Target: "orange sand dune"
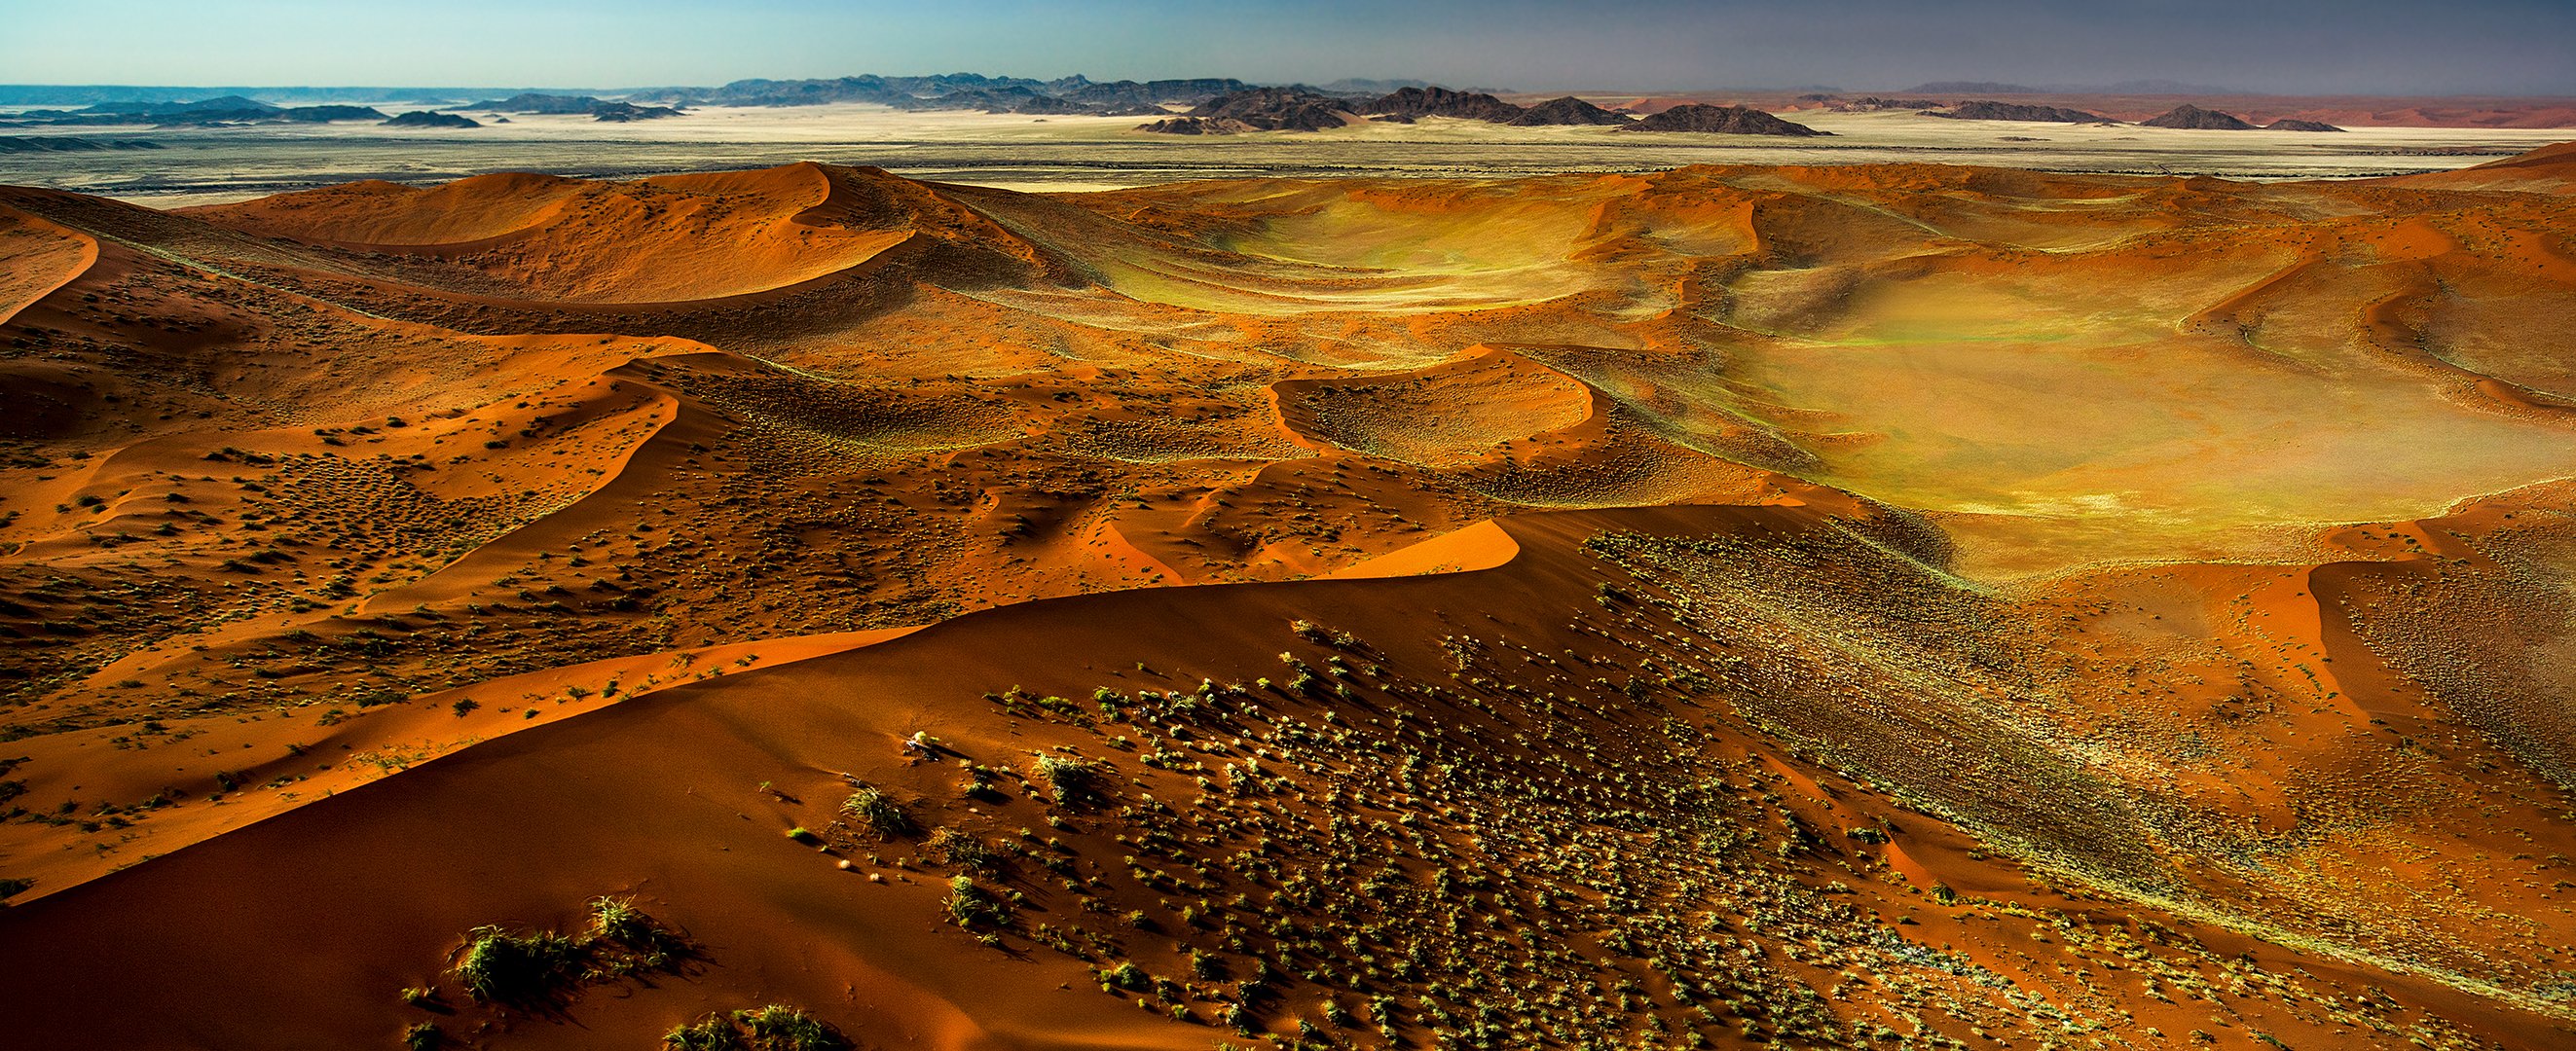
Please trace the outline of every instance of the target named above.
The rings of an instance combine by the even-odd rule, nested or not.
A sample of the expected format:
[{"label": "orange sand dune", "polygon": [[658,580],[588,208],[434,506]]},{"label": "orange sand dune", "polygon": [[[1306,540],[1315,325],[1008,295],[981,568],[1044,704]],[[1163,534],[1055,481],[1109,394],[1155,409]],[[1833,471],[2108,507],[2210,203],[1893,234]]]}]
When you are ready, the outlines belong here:
[{"label": "orange sand dune", "polygon": [[9,282],[0,286],[0,323],[4,321],[76,277],[97,258],[96,242],[33,216],[0,207],[0,272]]},{"label": "orange sand dune", "polygon": [[[2050,769],[2032,729],[1975,731],[1949,743],[1948,781],[1872,748],[1937,726],[1944,699],[1914,713],[1840,710],[1827,668],[1767,652],[1765,636],[1708,631],[1707,618],[1775,613],[1705,605],[1732,593],[1707,544],[1823,559],[1871,587],[1837,520],[1808,511],[1746,508],[1513,519],[1504,526],[1521,556],[1488,573],[1137,593],[1012,607],[857,651],[654,693],[474,746],[2,914],[8,953],[47,953],[0,996],[20,1023],[79,1036],[61,1046],[159,1046],[181,1042],[359,1043],[417,1020],[514,1047],[640,1042],[713,1008],[774,999],[806,1004],[862,1039],[963,1047],[1198,1046],[1207,1030],[1152,1020],[1089,987],[1083,960],[1005,932],[998,952],[935,920],[945,879],[933,851],[868,844],[832,822],[852,779],[893,789],[925,823],[1003,842],[1053,816],[1054,843],[1001,871],[1061,857],[1084,890],[1145,911],[1152,934],[1093,918],[1051,879],[1018,881],[1029,923],[1111,933],[1078,943],[1185,983],[1168,1001],[1201,1020],[1222,1009],[1228,985],[1193,981],[1173,941],[1229,956],[1147,869],[1189,863],[1194,846],[1119,843],[1129,812],[1162,798],[1223,843],[1272,806],[1321,820],[1342,796],[1364,816],[1419,795],[1448,805],[1414,813],[1434,849],[1392,843],[1393,871],[1428,880],[1446,856],[1542,879],[1617,847],[1548,834],[1554,792],[1496,811],[1509,798],[1445,782],[1405,788],[1365,749],[1294,754],[1307,726],[1357,725],[1361,740],[1419,726],[1419,745],[1499,786],[1581,748],[1530,732],[1546,706],[1587,729],[1675,719],[1698,729],[1685,753],[1623,742],[1580,775],[1602,792],[1620,767],[1673,777],[1675,762],[1740,787],[1747,751],[1784,775],[1771,798],[1827,838],[1759,863],[1787,874],[1782,904],[1755,904],[1721,880],[1713,902],[1759,946],[1823,937],[1847,967],[1898,966],[1867,930],[1946,948],[1967,972],[1930,980],[1963,993],[1994,972],[2054,990],[2088,1019],[2101,1003],[2137,1004],[2169,1026],[2217,1016],[2294,1044],[2363,1030],[2544,1047],[2558,1021],[2463,994],[2447,963],[2374,966],[2391,948],[2308,935],[2299,953],[2224,933],[2230,919],[2285,933],[2305,922],[2297,913],[2241,913],[2215,840],[2133,873],[2060,854],[2073,871],[2016,869],[1960,838],[2080,840],[2096,792],[2161,793],[2153,768],[2071,782],[2056,800],[1966,802],[2001,754]],[[583,896],[627,892],[703,953],[677,977],[580,994],[553,1017],[471,1005],[450,987],[441,1012],[405,1007],[393,990],[430,981],[458,933],[479,922],[561,923]],[[1099,808],[1050,804],[1036,774],[1005,773],[989,797],[958,795],[951,763],[907,765],[894,743],[921,729],[967,759],[1022,772],[1029,752],[1068,749],[1119,769]],[[1220,687],[1211,713],[1096,722],[977,699],[982,690],[1193,689],[1204,678]],[[73,996],[131,954],[198,967],[170,994],[102,1017]],[[1192,768],[1157,769],[1108,739],[1113,730],[1210,768],[1254,758],[1281,779],[1255,797],[1191,786]],[[2170,1010],[2138,992],[2221,964],[2241,979],[2296,978],[2277,993]],[[1281,648],[1310,663],[1347,650],[1384,667],[1349,677],[1352,692],[1249,684]],[[1275,915],[1306,916],[1294,879],[1217,866],[1201,877]],[[1666,684],[1632,695],[1582,678],[1615,657],[1712,677],[1699,692]],[[2077,994],[2055,969],[2111,948],[2092,927],[2108,909],[2130,917],[2113,930],[2149,935]],[[2007,1033],[2061,1022],[1976,996],[1933,1025]],[[2054,629],[2064,643],[2147,641],[2164,628],[2096,620]],[[2438,825],[2404,808],[2373,823],[2385,834],[2510,838]],[[1547,973],[1623,974],[1620,951],[1545,958]],[[1372,906],[1313,905],[1351,923],[1396,918],[1416,899],[1382,897]],[[1283,1021],[1332,991],[1292,977],[1276,993]],[[2156,879],[2184,913],[2119,901],[2134,878]],[[1407,1019],[1446,1001],[1405,978],[1388,978]],[[1791,958],[1733,979],[1759,991],[1808,973]],[[1483,678],[1515,665],[1544,668],[1526,698]],[[2325,731],[2305,718],[2240,726],[2236,734]],[[2487,944],[2481,967],[2507,966],[2535,945]],[[1901,1006],[1844,1002],[1853,1019],[1903,1018]],[[1826,902],[1861,927],[1843,935],[1808,911]],[[238,887],[229,910],[197,907],[207,886]],[[1839,676],[1852,684],[1898,668],[1871,659]],[[1628,912],[1633,938],[1661,939],[1651,913]],[[1896,642],[1865,618],[1837,637]],[[822,851],[780,836],[792,824],[820,830]],[[2442,759],[2437,778],[2474,773],[2481,758]],[[486,858],[509,858],[512,879],[474,878]],[[2119,596],[2080,590],[2031,614]],[[2314,806],[2331,785],[2272,786]],[[1650,866],[1631,894],[1677,890]],[[1866,826],[1894,831],[1886,847],[1841,833]],[[1605,604],[1593,595],[1604,576],[1632,590]],[[2259,654],[2258,667],[2292,671],[2290,654]],[[2106,880],[2094,890],[2046,889],[2067,878]],[[1752,786],[1718,798],[1765,806]],[[1292,635],[1291,619],[1317,624],[1316,641]],[[1423,929],[1392,944],[1449,943]],[[1690,1017],[1659,996],[1648,1010]]]},{"label": "orange sand dune", "polygon": [[[802,164],[760,172],[665,176],[625,183],[595,183],[519,174],[476,177],[426,191],[370,182],[233,205],[192,208],[185,213],[227,226],[354,249],[418,255],[469,267],[533,296],[573,303],[649,303],[722,298],[785,288],[858,266],[916,236],[993,246],[1009,240],[998,228],[922,187],[877,172]],[[1035,251],[1015,245],[1019,262],[1037,263]]]},{"label": "orange sand dune", "polygon": [[2576,141],[2530,151],[2520,155],[2451,172],[2425,174],[2386,180],[2389,184],[2460,190],[2506,190],[2568,194],[2576,184]]},{"label": "orange sand dune", "polygon": [[[1065,196],[943,186],[823,165],[611,182],[496,174],[425,189],[366,183],[173,214],[54,191],[0,188],[0,961],[0,1042],[62,1047],[399,1046],[641,1046],[716,1012],[792,1004],[867,1047],[1364,1047],[2272,1045],[2545,1048],[2569,1042],[2571,695],[2576,368],[2546,335],[2576,324],[2564,146],[2439,177],[2275,184],[1908,165],[1723,167],[1517,179],[1224,180]],[[521,1000],[478,1002],[451,966],[481,924],[575,934],[582,959]],[[578,934],[594,896],[628,895],[669,937],[592,938]]]}]

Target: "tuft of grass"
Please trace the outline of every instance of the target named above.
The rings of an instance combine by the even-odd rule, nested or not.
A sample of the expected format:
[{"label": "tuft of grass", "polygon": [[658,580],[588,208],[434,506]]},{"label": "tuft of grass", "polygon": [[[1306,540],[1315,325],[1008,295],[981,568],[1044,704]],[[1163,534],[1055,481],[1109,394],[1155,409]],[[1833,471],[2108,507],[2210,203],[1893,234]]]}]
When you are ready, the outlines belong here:
[{"label": "tuft of grass", "polygon": [[657,925],[651,918],[636,908],[631,898],[602,896],[591,901],[590,941],[594,948],[607,945],[621,946],[633,955],[614,960],[608,970],[612,975],[659,969],[669,965],[684,948],[683,939]]},{"label": "tuft of grass", "polygon": [[741,1051],[745,1047],[740,1031],[730,1019],[719,1015],[710,1015],[696,1022],[676,1027],[664,1036],[664,1047],[669,1051]]},{"label": "tuft of grass", "polygon": [[997,926],[1009,920],[1009,911],[1001,901],[975,883],[972,877],[961,874],[952,878],[950,894],[945,903],[950,916],[960,927]]},{"label": "tuft of grass", "polygon": [[1080,758],[1059,755],[1041,754],[1035,758],[1035,773],[1047,784],[1054,799],[1061,804],[1069,804],[1087,800],[1096,795],[1100,779],[1100,771],[1096,765]]},{"label": "tuft of grass", "polygon": [[444,1046],[446,1042],[446,1034],[435,1022],[421,1022],[407,1028],[403,1034],[403,1042],[407,1051],[433,1051]]},{"label": "tuft of grass", "polygon": [[944,827],[934,831],[924,848],[928,854],[946,864],[969,871],[988,871],[998,866],[1001,860],[990,845],[970,833],[954,828]]},{"label": "tuft of grass", "polygon": [[737,1011],[734,1016],[748,1032],[753,1046],[761,1051],[838,1051],[850,1045],[829,1026],[794,1007],[773,1004],[750,1010]]},{"label": "tuft of grass", "polygon": [[476,1000],[499,1003],[523,1003],[546,999],[574,976],[583,953],[580,945],[568,937],[549,931],[516,933],[489,924],[468,933],[466,945],[452,971]]},{"label": "tuft of grass", "polygon": [[1152,980],[1150,975],[1130,961],[1123,961],[1102,973],[1101,978],[1104,986],[1141,992],[1152,988]]},{"label": "tuft of grass", "polygon": [[893,839],[909,834],[915,827],[914,822],[898,803],[875,787],[861,787],[851,794],[843,804],[842,810],[882,839]]},{"label": "tuft of grass", "polygon": [[591,932],[595,938],[636,947],[653,940],[660,933],[648,917],[635,908],[632,899],[603,896],[591,901]]}]

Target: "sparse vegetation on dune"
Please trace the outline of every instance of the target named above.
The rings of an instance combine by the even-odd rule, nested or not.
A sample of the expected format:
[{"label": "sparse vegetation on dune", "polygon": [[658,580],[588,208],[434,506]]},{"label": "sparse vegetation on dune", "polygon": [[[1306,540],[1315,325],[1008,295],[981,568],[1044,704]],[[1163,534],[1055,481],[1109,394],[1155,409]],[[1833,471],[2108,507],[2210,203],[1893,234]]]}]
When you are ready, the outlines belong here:
[{"label": "sparse vegetation on dune", "polygon": [[[1412,181],[1215,181],[1051,198],[815,166],[617,183],[501,175],[426,191],[363,185],[175,215],[45,190],[1,194],[0,380],[0,1031],[76,1047],[198,1043],[800,1050],[1053,1035],[1122,1046],[1333,1048],[2551,1046],[2571,1023],[2570,617],[2574,370],[2533,341],[2576,302],[2563,150],[2431,180],[2262,184],[1892,164]],[[192,978],[115,1013],[71,1008],[143,963]]]}]

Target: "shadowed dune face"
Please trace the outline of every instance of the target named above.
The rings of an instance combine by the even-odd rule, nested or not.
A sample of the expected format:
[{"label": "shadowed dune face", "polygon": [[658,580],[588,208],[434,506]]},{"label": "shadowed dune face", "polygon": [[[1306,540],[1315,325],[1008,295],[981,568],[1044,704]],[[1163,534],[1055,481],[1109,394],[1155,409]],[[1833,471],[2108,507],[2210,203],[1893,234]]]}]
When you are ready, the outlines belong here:
[{"label": "shadowed dune face", "polygon": [[[2576,203],[2563,150],[2415,180],[2268,184],[1894,165],[1475,180],[1235,180],[1047,197],[815,165],[612,183],[497,174],[426,189],[371,183],[170,214],[48,191],[0,189],[0,876],[0,959],[67,961],[0,994],[0,1013],[90,1046],[239,1045],[283,1017],[292,1042],[349,1047],[427,1020],[488,1047],[642,1045],[705,1013],[793,999],[876,1045],[1189,1047],[1311,1023],[1361,1047],[1586,1032],[1630,1043],[1869,1044],[1884,1032],[2004,1039],[2262,1033],[2292,1045],[2550,1046],[2568,1031],[2569,679],[2576,377],[2549,334],[2576,320]],[[585,899],[629,893],[707,955],[564,992],[559,1016],[472,1002],[440,968],[476,923],[576,925]],[[150,957],[224,973],[124,1017],[74,1020],[75,990]],[[839,805],[871,785],[921,825],[881,836]],[[240,885],[251,906],[190,914],[191,894]],[[954,750],[916,764],[895,743],[919,730]],[[393,994],[426,982],[448,998],[434,1019]],[[216,967],[209,945],[275,965]]]}]

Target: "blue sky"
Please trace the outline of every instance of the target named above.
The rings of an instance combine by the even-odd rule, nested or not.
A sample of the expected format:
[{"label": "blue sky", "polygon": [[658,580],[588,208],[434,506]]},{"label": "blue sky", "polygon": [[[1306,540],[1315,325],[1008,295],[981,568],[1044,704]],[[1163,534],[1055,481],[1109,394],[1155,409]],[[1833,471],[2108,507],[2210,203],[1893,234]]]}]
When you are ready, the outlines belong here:
[{"label": "blue sky", "polygon": [[2085,84],[2152,77],[2278,92],[2576,94],[2576,0],[2143,0],[2124,4],[2022,0],[1766,0],[1762,2],[1354,0],[1112,0],[1094,3],[964,0],[889,3],[818,0],[425,0],[407,4],[301,0],[0,0],[0,82],[243,85],[631,86],[718,83],[737,78],[966,71],[1049,77],[1079,72],[1099,79],[1229,75],[1263,82],[1399,76],[1528,90],[1556,88],[1635,91],[1815,85],[1894,89],[1937,78]]}]

